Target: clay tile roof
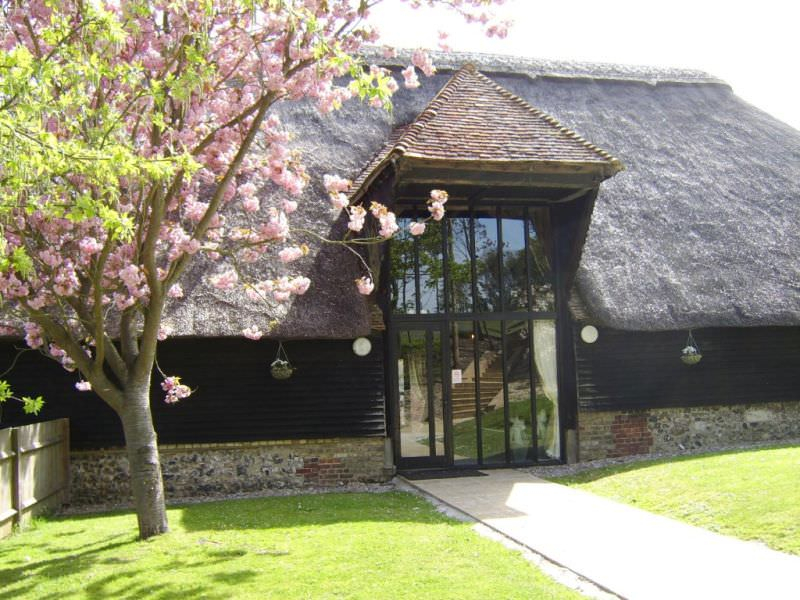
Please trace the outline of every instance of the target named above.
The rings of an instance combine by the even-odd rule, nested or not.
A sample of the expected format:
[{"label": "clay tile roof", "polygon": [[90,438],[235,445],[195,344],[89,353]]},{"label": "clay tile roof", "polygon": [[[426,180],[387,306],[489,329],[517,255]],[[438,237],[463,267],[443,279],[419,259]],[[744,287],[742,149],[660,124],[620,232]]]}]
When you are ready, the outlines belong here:
[{"label": "clay tile roof", "polygon": [[553,161],[614,163],[618,161],[557,121],[479,73],[473,65],[467,64],[456,73],[400,138],[395,147],[405,155],[432,159],[497,161]]},{"label": "clay tile roof", "polygon": [[354,182],[352,196],[355,201],[393,156],[435,160],[513,163],[557,163],[607,165],[613,173],[623,169],[620,161],[589,142],[551,116],[532,106],[482,74],[470,63],[458,70],[413,122],[395,130],[389,140],[365,167]]}]

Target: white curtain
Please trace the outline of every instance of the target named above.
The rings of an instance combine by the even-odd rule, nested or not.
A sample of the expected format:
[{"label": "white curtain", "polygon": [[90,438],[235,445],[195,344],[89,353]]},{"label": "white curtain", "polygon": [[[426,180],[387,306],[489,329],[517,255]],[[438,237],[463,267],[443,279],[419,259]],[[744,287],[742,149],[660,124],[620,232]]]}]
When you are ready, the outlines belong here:
[{"label": "white curtain", "polygon": [[534,358],[538,377],[543,393],[550,402],[552,406],[537,407],[537,431],[540,445],[543,446],[548,456],[555,458],[560,457],[560,442],[558,412],[557,361],[556,346],[555,322],[550,320],[533,320]]}]

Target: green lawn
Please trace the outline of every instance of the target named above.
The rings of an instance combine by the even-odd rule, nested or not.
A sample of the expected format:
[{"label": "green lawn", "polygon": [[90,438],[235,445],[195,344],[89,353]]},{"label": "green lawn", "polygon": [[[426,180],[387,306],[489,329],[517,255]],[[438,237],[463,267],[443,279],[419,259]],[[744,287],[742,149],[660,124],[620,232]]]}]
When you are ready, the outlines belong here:
[{"label": "green lawn", "polygon": [[571,599],[583,597],[551,581],[521,556],[475,534],[468,523],[457,522],[438,513],[422,499],[406,493],[333,494],[255,499],[196,504],[169,510],[171,533],[146,542],[135,541],[135,518],[131,513],[61,518],[37,522],[34,527],[0,542],[0,598],[30,599],[95,598],[135,599],[144,598],[265,598],[296,599],[354,598],[375,599],[416,598],[512,598]]},{"label": "green lawn", "polygon": [[800,555],[800,447],[774,447],[769,448],[668,459],[593,470],[575,476],[555,479],[555,481],[630,504],[652,512],[668,516],[724,534],[747,540],[758,540],[777,550]]}]

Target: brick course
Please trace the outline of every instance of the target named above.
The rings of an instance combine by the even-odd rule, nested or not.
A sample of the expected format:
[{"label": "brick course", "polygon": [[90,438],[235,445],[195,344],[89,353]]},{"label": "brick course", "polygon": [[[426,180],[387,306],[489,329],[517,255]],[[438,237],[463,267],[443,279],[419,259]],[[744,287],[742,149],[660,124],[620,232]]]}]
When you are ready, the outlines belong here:
[{"label": "brick course", "polygon": [[664,452],[668,453],[740,443],[800,438],[800,402],[785,402],[750,405],[712,406],[685,408],[656,408],[626,411],[580,411],[578,417],[579,460],[583,461],[632,455]]}]

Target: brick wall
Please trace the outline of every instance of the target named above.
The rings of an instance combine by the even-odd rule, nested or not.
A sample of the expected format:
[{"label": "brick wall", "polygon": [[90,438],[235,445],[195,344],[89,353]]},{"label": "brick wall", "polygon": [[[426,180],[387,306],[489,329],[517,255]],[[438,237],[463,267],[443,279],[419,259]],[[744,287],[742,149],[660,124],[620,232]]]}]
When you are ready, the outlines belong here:
[{"label": "brick wall", "polygon": [[633,410],[629,411],[578,411],[578,456],[581,461],[649,453],[674,452],[740,443],[800,438],[800,402],[788,402],[751,405],[717,406]]},{"label": "brick wall", "polygon": [[[277,441],[219,444],[160,445],[160,455],[167,498],[220,495],[280,488],[301,488],[309,486],[334,486],[350,482],[377,482],[387,480],[391,474],[384,471],[384,438],[341,438],[337,439]],[[72,452],[71,457],[71,498],[73,504],[90,504],[124,502],[131,500],[127,457],[123,448],[110,450]]]}]

